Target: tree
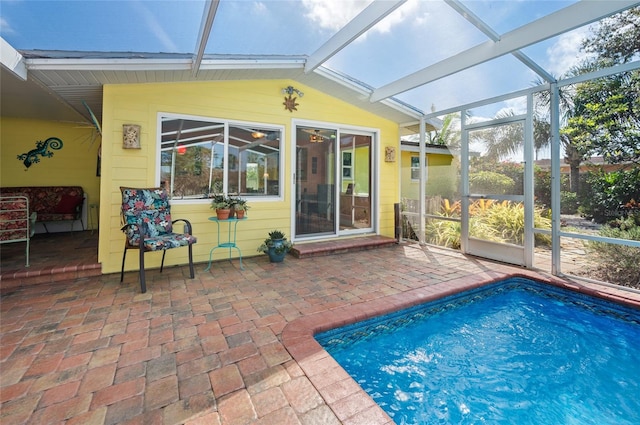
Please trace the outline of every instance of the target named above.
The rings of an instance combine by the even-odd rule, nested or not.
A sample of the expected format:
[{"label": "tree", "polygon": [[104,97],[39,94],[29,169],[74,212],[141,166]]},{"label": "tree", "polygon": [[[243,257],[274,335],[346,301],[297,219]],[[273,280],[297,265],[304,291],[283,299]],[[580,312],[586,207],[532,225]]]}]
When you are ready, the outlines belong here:
[{"label": "tree", "polygon": [[573,139],[578,155],[601,155],[607,163],[640,163],[640,71],[636,70],[585,82],[577,85],[574,97],[574,113],[561,133]]},{"label": "tree", "polygon": [[[550,117],[550,91],[543,91],[538,93],[538,97],[540,104],[540,110],[533,116],[534,124],[534,146],[537,151],[551,144]],[[560,143],[563,149],[565,162],[570,166],[570,183],[569,190],[574,193],[578,193],[580,181],[580,166],[584,159],[586,159],[585,155],[576,148],[574,140],[567,134],[560,132]],[[560,117],[560,126],[566,125],[567,122],[574,113],[574,102],[572,97],[573,93],[570,87],[559,89]],[[572,70],[567,76],[574,76],[576,71]],[[537,85],[541,85],[542,81],[538,79]]]},{"label": "tree", "polygon": [[[498,161],[516,153],[521,149],[524,144],[524,131],[523,126],[518,123],[509,123],[490,127],[489,129],[480,131],[475,137],[485,143],[487,149],[485,156],[493,161]],[[502,111],[495,115],[495,119],[501,119],[515,116],[515,112],[511,110],[506,111]]]},{"label": "tree", "polygon": [[602,20],[594,30],[592,36],[584,40],[582,44],[582,48],[585,52],[594,54],[600,58],[608,58],[614,63],[626,63],[637,58],[640,48],[640,7],[636,7],[622,12],[608,18]]},{"label": "tree", "polygon": [[[638,69],[593,80],[576,85],[573,97],[574,110],[563,133],[574,140],[577,153],[583,155],[601,155],[608,163],[640,162],[640,73]],[[593,30],[592,35],[583,41],[582,48],[585,52],[595,54],[594,58],[575,69],[575,73],[583,73],[635,60],[640,56],[640,7],[636,7],[602,20]]]},{"label": "tree", "polygon": [[452,148],[459,148],[461,139],[460,120],[460,113],[451,113],[444,116],[442,123],[441,129],[426,133],[428,143],[438,145],[443,145]]}]

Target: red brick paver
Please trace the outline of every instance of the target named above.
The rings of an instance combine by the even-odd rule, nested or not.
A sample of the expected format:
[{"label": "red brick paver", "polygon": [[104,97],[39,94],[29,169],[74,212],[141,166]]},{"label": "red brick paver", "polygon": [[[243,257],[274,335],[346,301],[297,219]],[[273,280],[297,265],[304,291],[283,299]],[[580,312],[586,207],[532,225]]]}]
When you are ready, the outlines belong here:
[{"label": "red brick paver", "polygon": [[[315,332],[419,303],[516,273],[547,277],[520,269],[466,257],[456,252],[414,245],[397,245],[387,248],[305,259],[287,258],[283,264],[270,264],[265,256],[243,259],[244,270],[240,270],[237,260],[214,262],[211,272],[204,272],[205,264],[197,264],[196,279],[189,279],[187,267],[169,267],[161,275],[157,269],[147,271],[148,292],[140,295],[136,272],[127,273],[124,284],[119,283],[119,274],[90,277],[12,288],[1,297],[0,348],[0,424],[206,424],[237,425],[241,424],[370,425],[394,423],[312,338]],[[640,294],[577,282],[568,283],[576,289],[640,304]]]}]

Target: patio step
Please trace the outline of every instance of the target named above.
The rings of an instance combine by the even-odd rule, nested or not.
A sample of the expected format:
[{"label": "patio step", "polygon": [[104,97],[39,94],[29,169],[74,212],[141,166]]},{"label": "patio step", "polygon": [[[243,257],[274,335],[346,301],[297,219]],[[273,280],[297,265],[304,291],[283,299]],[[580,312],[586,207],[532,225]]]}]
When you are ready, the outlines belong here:
[{"label": "patio step", "polygon": [[0,274],[0,293],[4,294],[9,290],[22,286],[45,283],[58,282],[102,275],[101,264],[96,263],[94,264],[74,264],[50,268],[50,267],[39,268],[37,267],[25,269],[21,271],[4,273]]},{"label": "patio step", "polygon": [[307,258],[330,255],[341,254],[348,252],[361,251],[392,246],[397,243],[396,239],[383,236],[376,235],[372,236],[368,236],[343,239],[337,239],[313,242],[299,243],[295,244],[289,253],[298,258]]}]

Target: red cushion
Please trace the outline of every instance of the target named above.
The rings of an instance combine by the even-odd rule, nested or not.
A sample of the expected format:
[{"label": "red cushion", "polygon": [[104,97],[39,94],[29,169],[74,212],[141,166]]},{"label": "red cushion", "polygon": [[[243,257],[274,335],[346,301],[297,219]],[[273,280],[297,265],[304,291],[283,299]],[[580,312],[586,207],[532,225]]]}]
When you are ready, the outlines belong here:
[{"label": "red cushion", "polygon": [[55,213],[60,214],[72,214],[76,212],[76,208],[84,199],[80,196],[73,196],[64,194],[55,209]]}]

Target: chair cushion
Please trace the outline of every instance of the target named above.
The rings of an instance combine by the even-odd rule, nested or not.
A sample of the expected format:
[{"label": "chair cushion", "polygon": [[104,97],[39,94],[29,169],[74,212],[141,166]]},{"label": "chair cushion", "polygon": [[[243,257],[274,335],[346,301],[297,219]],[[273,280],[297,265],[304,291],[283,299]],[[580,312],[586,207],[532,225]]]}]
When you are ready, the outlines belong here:
[{"label": "chair cushion", "polygon": [[130,246],[137,247],[140,243],[140,226],[144,228],[144,249],[148,251],[164,250],[196,243],[197,239],[193,235],[173,233],[170,209],[167,193],[163,187],[151,188],[129,188],[121,187],[123,201],[122,210],[124,225],[123,230]]},{"label": "chair cushion", "polygon": [[139,226],[144,224],[145,228],[145,235],[151,237],[159,237],[165,234],[172,234],[172,229],[171,216],[167,193],[162,187],[152,188],[129,188],[121,187],[123,201],[122,206],[123,221],[125,225],[130,225],[125,232],[131,245],[137,245],[139,241]]},{"label": "chair cushion", "polygon": [[145,238],[144,241],[145,250],[150,251],[156,251],[170,249],[188,245],[196,243],[197,240],[193,235],[183,234],[169,233],[171,234],[166,234],[156,237]]}]

